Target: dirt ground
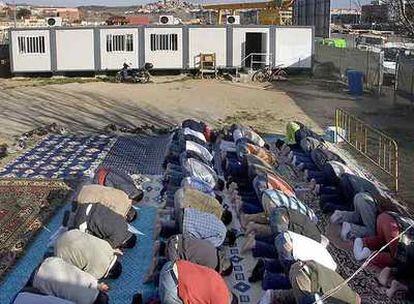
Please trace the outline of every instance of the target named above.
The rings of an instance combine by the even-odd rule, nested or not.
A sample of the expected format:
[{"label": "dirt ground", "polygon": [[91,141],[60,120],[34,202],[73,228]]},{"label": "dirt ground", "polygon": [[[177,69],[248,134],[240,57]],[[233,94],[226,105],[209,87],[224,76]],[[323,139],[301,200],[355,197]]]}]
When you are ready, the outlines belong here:
[{"label": "dirt ground", "polygon": [[73,131],[100,131],[107,125],[111,123],[128,126],[147,124],[158,126],[169,126],[189,117],[198,118],[209,122],[215,126],[239,122],[253,126],[262,132],[283,134],[286,122],[293,120],[299,120],[319,131],[334,123],[334,112],[336,107],[340,107],[353,113],[362,119],[379,128],[397,140],[401,149],[401,193],[406,201],[414,205],[414,191],[412,187],[414,180],[414,109],[406,105],[394,105],[390,97],[377,97],[369,95],[359,100],[352,99],[338,84],[314,80],[301,76],[284,83],[262,86],[243,84],[235,84],[226,81],[206,80],[196,80],[182,76],[154,77],[154,83],[143,85],[122,84],[84,81],[80,83],[52,82],[36,82],[25,80],[0,80],[0,142],[12,143],[15,136],[41,125],[54,122],[64,125]]}]

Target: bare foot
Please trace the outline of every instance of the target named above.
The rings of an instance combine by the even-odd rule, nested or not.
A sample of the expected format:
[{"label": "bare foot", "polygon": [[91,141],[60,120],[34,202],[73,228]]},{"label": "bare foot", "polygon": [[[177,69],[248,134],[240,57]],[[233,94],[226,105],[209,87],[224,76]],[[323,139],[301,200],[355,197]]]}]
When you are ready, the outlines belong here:
[{"label": "bare foot", "polygon": [[257,224],[253,222],[249,222],[246,227],[246,232],[244,232],[248,235],[252,233],[256,233],[257,231]]},{"label": "bare foot", "polygon": [[303,173],[303,179],[306,183],[309,179],[309,173],[308,169],[305,169]]},{"label": "bare foot", "polygon": [[287,155],[292,152],[289,146],[285,144],[281,147],[283,148],[281,150],[282,155]]},{"label": "bare foot", "polygon": [[[297,164],[296,163],[297,159],[296,156],[293,155],[293,153],[292,153],[293,157],[292,155],[291,162],[291,165],[294,167],[296,167]],[[289,160],[290,158],[290,153],[289,155]]]},{"label": "bare foot", "polygon": [[155,223],[160,223],[161,221],[160,215],[157,211],[155,218]]},{"label": "bare foot", "polygon": [[240,220],[240,224],[243,229],[246,229],[246,227],[249,223],[248,219],[248,215],[244,214],[245,213],[240,212],[240,217],[239,215]]},{"label": "bare foot", "polygon": [[153,250],[154,256],[157,256],[159,253],[160,247],[160,243],[161,245],[160,241],[155,241],[153,246]]},{"label": "bare foot", "polygon": [[321,245],[326,248],[327,248],[330,242],[328,238],[326,236],[322,235],[321,236]]},{"label": "bare foot", "polygon": [[234,208],[237,214],[239,215],[241,211],[241,209],[240,211],[243,202],[242,202],[240,197],[235,201],[234,206]]},{"label": "bare foot", "polygon": [[155,256],[152,261],[152,263],[149,270],[148,271],[144,279],[144,283],[148,283],[153,281],[154,280],[155,270],[157,266],[158,260]]},{"label": "bare foot", "polygon": [[123,254],[123,252],[119,249],[115,249],[114,252],[115,255],[122,256]]},{"label": "bare foot", "polygon": [[108,287],[110,286],[105,283],[100,283],[98,286],[98,290],[104,292],[108,292],[110,288]]},{"label": "bare foot", "polygon": [[154,230],[153,239],[157,239],[161,231],[162,226],[160,222],[157,222],[155,225]]},{"label": "bare foot", "polygon": [[391,274],[391,268],[389,267],[385,267],[380,273],[378,276],[378,280],[381,285],[384,286],[389,286],[389,281]]},{"label": "bare foot", "polygon": [[305,166],[305,164],[303,163],[299,163],[301,164],[298,164],[296,168],[297,168],[298,171],[303,171]]},{"label": "bare foot", "polygon": [[308,184],[309,190],[313,191],[317,185],[317,183],[315,179],[313,177]]},{"label": "bare foot", "polygon": [[232,201],[233,205],[236,205],[238,201],[239,202],[241,199],[241,197],[237,194],[235,195],[234,196],[231,201]]},{"label": "bare foot", "polygon": [[241,249],[241,253],[243,254],[252,249],[255,247],[255,237],[254,233],[250,233],[246,238],[245,242],[242,247]]},{"label": "bare foot", "polygon": [[232,192],[231,197],[231,202],[235,203],[233,202],[236,201],[240,196],[238,195],[238,191],[236,190]]},{"label": "bare foot", "polygon": [[404,291],[404,292],[408,291],[408,287],[405,285],[396,280],[394,280],[391,282],[391,286],[390,288],[386,290],[386,293],[389,298],[393,298],[397,292]]},{"label": "bare foot", "polygon": [[233,182],[229,185],[228,189],[230,193],[233,193],[233,191],[237,190],[238,187],[236,183]]},{"label": "bare foot", "polygon": [[321,185],[319,184],[317,184],[314,189],[313,192],[314,195],[319,195],[321,187]]}]

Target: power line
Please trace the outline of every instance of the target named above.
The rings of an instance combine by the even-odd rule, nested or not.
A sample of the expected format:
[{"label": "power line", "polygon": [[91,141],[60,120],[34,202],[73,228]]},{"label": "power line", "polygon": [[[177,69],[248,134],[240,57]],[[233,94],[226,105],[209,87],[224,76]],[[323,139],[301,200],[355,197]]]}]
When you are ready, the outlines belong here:
[{"label": "power line", "polygon": [[409,231],[410,229],[414,227],[414,224],[412,224],[402,232],[401,233],[386,244],[380,249],[372,254],[361,266],[358,270],[355,271],[352,275],[339,285],[336,287],[330,290],[326,293],[319,299],[316,301],[312,303],[314,304],[319,304],[321,300],[322,302],[337,293],[341,289],[345,286],[358,274],[369,265],[369,264],[377,255],[383,251],[393,242],[397,240],[403,235]]}]

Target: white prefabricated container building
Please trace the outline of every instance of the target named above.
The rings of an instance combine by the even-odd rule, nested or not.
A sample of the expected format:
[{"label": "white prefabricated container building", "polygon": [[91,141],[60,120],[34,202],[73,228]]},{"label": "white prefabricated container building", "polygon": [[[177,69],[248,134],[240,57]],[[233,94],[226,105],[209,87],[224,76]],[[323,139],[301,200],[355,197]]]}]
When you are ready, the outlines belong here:
[{"label": "white prefabricated container building", "polygon": [[[218,26],[166,25],[151,25],[147,26],[113,26],[91,27],[63,27],[10,29],[10,49],[11,73],[16,74],[49,72],[54,73],[77,72],[102,72],[122,69],[123,63],[127,63],[134,67],[142,67],[146,62],[150,62],[154,65],[154,69],[170,69],[179,70],[194,69],[197,65],[197,56],[201,53],[215,53],[217,66],[223,69],[229,69],[246,66],[251,66],[252,60],[275,65],[280,65],[287,68],[303,68],[308,69],[312,67],[314,32],[313,27],[286,26],[250,26],[234,25]],[[254,58],[248,54],[260,54]]]}]

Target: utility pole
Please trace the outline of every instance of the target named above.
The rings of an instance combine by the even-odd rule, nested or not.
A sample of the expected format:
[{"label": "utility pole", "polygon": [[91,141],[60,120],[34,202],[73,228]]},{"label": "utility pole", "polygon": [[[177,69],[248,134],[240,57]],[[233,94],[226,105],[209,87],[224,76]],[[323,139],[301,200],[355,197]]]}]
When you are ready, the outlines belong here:
[{"label": "utility pole", "polygon": [[14,24],[14,28],[18,27],[17,26],[17,9],[16,0],[14,0],[13,3],[14,8],[13,13]]}]

